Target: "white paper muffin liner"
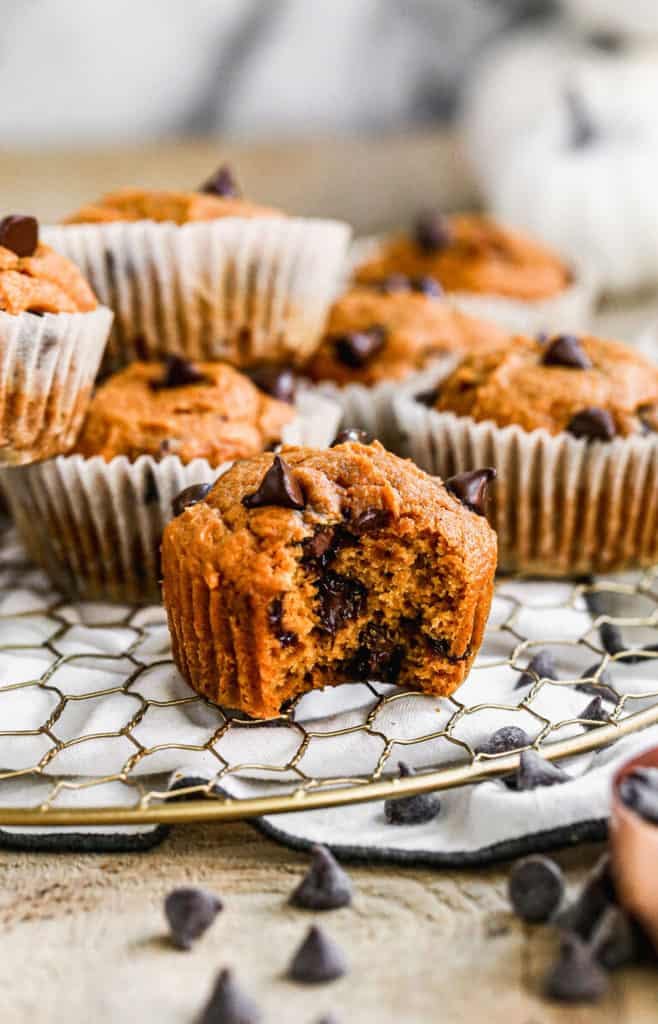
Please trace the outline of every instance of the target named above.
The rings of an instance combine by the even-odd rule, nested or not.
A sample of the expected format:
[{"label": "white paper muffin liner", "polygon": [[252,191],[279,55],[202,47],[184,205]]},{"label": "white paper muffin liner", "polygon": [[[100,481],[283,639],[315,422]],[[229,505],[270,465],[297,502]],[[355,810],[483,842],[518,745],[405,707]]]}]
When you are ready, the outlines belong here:
[{"label": "white paper muffin liner", "polygon": [[0,465],[15,465],[49,457],[71,449],[76,439],[86,410],[112,322],[112,312],[99,306],[95,311],[80,313],[37,314],[26,312],[14,316],[0,311]]},{"label": "white paper muffin liner", "polygon": [[[107,462],[98,456],[90,458],[75,454],[5,471],[0,480],[16,526],[31,558],[46,571],[56,588],[72,599],[106,600],[130,603],[147,603],[160,601],[160,547],[163,529],[172,516],[172,501],[184,488],[196,484],[214,481],[233,464],[229,461],[215,468],[207,460],[197,459],[185,465],[175,454],[158,461],[146,454],[132,462],[122,455]],[[340,417],[340,409],[322,396],[301,393],[297,401],[298,416],[283,429],[283,443],[324,447],[334,439]]]},{"label": "white paper muffin liner", "polygon": [[53,226],[42,229],[43,240],[78,265],[100,299],[115,311],[116,318],[107,353],[106,368],[117,369],[136,359],[160,359],[174,353],[196,360],[226,360],[240,366],[263,360],[302,362],[314,351],[343,268],[351,229],[343,222],[305,218],[229,218],[180,225],[149,221]]},{"label": "white paper muffin liner", "polygon": [[490,489],[488,517],[498,536],[500,570],[557,577],[615,571],[627,568],[648,566],[658,562],[658,436],[630,437],[589,444],[566,433],[553,436],[543,429],[529,432],[515,426],[500,427],[490,421],[481,422],[428,408],[403,394],[394,403],[405,451],[421,468],[444,479],[458,473],[488,466],[497,469],[497,479]]}]

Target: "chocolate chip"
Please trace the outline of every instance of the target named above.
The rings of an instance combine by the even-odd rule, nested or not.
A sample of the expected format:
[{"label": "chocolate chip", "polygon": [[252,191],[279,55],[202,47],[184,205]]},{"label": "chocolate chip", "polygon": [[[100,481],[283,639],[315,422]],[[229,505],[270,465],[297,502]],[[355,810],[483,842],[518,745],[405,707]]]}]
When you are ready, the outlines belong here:
[{"label": "chocolate chip", "polygon": [[605,854],[598,861],[588,876],[577,898],[560,916],[559,925],[574,932],[584,940],[589,940],[596,925],[607,908],[615,903],[616,897],[611,873],[609,856]]},{"label": "chocolate chip", "polygon": [[590,702],[580,713],[578,717],[580,719],[593,722],[599,722],[609,724],[611,720],[609,713],[603,708],[603,697],[599,694],[594,697]]},{"label": "chocolate chip", "polygon": [[448,638],[442,637],[434,637],[427,634],[424,634],[425,641],[432,652],[433,653],[441,657],[449,657],[451,650],[451,642]]},{"label": "chocolate chip", "polygon": [[344,666],[345,675],[351,680],[366,681],[375,680],[387,683],[395,683],[399,675],[403,658],[403,649],[398,645],[392,642],[383,629],[371,623],[362,630],[359,639],[359,646],[356,653]]},{"label": "chocolate chip", "polygon": [[408,291],[411,287],[411,281],[406,275],[398,273],[394,273],[381,280],[378,284],[378,289],[384,293],[388,294],[400,291]]},{"label": "chocolate chip", "polygon": [[164,909],[173,943],[181,949],[189,950],[193,944],[210,926],[223,907],[222,902],[213,894],[205,890],[191,887],[181,887],[171,891],[165,899]]},{"label": "chocolate chip", "polygon": [[422,251],[428,254],[435,253],[449,246],[453,240],[451,228],[447,219],[436,211],[425,211],[416,219],[413,229],[413,237],[416,244]]},{"label": "chocolate chip", "polygon": [[272,632],[283,647],[290,646],[296,644],[298,638],[295,632],[284,630],[282,624],[283,600],[280,596],[272,600],[269,605],[267,611],[267,616],[269,625]]},{"label": "chocolate chip", "polygon": [[521,728],[517,726],[504,726],[494,732],[491,737],[478,747],[478,752],[493,755],[497,755],[521,749],[530,746],[531,741],[527,733]]},{"label": "chocolate chip", "polygon": [[302,546],[304,554],[302,560],[305,564],[318,562],[318,568],[322,568],[326,566],[335,553],[333,549],[333,544],[335,533],[335,527],[322,527],[312,536],[307,538],[302,542]]},{"label": "chocolate chip", "polygon": [[250,378],[257,388],[272,397],[284,402],[293,403],[295,398],[296,386],[296,378],[292,367],[274,363],[260,363],[244,370],[245,374]]},{"label": "chocolate chip", "polygon": [[198,503],[204,499],[213,487],[213,483],[208,482],[191,485],[186,488],[175,497],[172,502],[172,509],[174,517],[180,515],[185,509]]},{"label": "chocolate chip", "polygon": [[586,670],[581,678],[598,678],[598,682],[581,683],[576,685],[575,689],[579,692],[585,693],[595,697],[599,696],[605,701],[610,701],[616,705],[620,699],[612,686],[612,678],[610,674],[607,670],[600,671],[597,677],[596,674],[600,666],[596,663]]},{"label": "chocolate chip", "polygon": [[565,887],[561,868],[548,857],[537,855],[528,857],[515,864],[509,877],[508,892],[510,902],[516,914],[525,921],[532,923],[545,922],[552,918],[558,910],[564,897]]},{"label": "chocolate chip", "polygon": [[31,216],[19,215],[9,215],[0,220],[0,246],[12,251],[21,258],[29,257],[33,255],[38,245],[39,226],[37,219]]},{"label": "chocolate chip", "polygon": [[619,794],[624,804],[646,820],[654,824],[658,824],[658,769],[646,768],[638,768],[623,778],[619,786]]},{"label": "chocolate chip", "polygon": [[312,984],[329,982],[339,978],[346,974],[348,969],[346,960],[340,948],[317,926],[312,926],[294,955],[287,974],[291,979],[306,984]]},{"label": "chocolate chip", "polygon": [[620,629],[615,624],[608,621],[604,621],[600,623],[598,631],[604,650],[611,655],[616,656],[626,649]]},{"label": "chocolate chip", "polygon": [[616,428],[613,417],[607,410],[595,407],[591,407],[582,410],[574,415],[567,426],[567,431],[577,438],[593,441],[597,440],[608,441],[612,440],[616,434]]},{"label": "chocolate chip", "polygon": [[270,505],[297,510],[305,508],[305,500],[301,486],[292,474],[290,467],[280,455],[275,455],[272,463],[264,475],[260,485],[256,491],[243,497],[242,504],[249,509],[259,508]]},{"label": "chocolate chip", "polygon": [[542,360],[543,365],[583,369],[589,369],[593,366],[587,354],[583,349],[579,339],[573,335],[564,334],[552,338],[543,351]]},{"label": "chocolate chip", "polygon": [[602,914],[593,931],[590,944],[592,951],[600,965],[610,971],[619,969],[640,959],[640,945],[637,931],[628,915],[619,906],[609,906]]},{"label": "chocolate chip", "polygon": [[347,443],[351,443],[370,444],[372,440],[370,436],[366,431],[356,428],[347,428],[342,430],[336,435],[330,447],[334,447],[340,444]]},{"label": "chocolate chip", "polygon": [[596,1002],[606,993],[608,982],[606,974],[597,961],[589,947],[575,934],[564,934],[561,940],[559,957],[545,978],[545,993],[549,998],[564,1002]]},{"label": "chocolate chip", "polygon": [[[394,825],[414,825],[426,823],[437,817],[441,808],[440,798],[435,793],[419,793],[412,795],[387,799],[384,803],[384,812],[387,823]],[[399,778],[412,777],[416,773],[402,760],[399,764]]]},{"label": "chocolate chip", "polygon": [[242,195],[230,167],[225,163],[199,188],[198,192],[215,195],[221,197],[233,197],[238,198]]},{"label": "chocolate chip", "polygon": [[319,613],[319,628],[328,633],[333,635],[348,622],[357,618],[365,609],[367,597],[367,590],[360,582],[334,572],[327,572],[317,581],[317,590],[320,604]]},{"label": "chocolate chip", "polygon": [[528,791],[539,787],[550,786],[564,783],[570,780],[570,776],[558,765],[551,763],[534,750],[524,750],[520,755],[520,762],[514,780],[516,791]]},{"label": "chocolate chip", "polygon": [[163,377],[149,381],[149,386],[152,391],[157,391],[210,383],[209,378],[198,370],[191,362],[179,356],[169,356],[164,367]]},{"label": "chocolate chip", "polygon": [[348,367],[357,369],[363,367],[382,350],[386,342],[386,329],[379,325],[374,325],[366,330],[353,332],[333,337],[333,344],[337,359]]},{"label": "chocolate chip", "polygon": [[549,650],[542,649],[533,655],[526,668],[520,675],[515,685],[515,689],[519,689],[532,685],[540,679],[546,679],[557,680],[558,676],[554,656]]},{"label": "chocolate chip", "polygon": [[442,287],[436,279],[429,276],[420,276],[412,279],[411,284],[413,290],[421,294],[431,297],[441,297],[444,293]]},{"label": "chocolate chip", "polygon": [[599,135],[599,131],[591,116],[585,104],[582,93],[573,88],[569,88],[564,91],[564,99],[568,120],[569,131],[568,138],[568,146],[572,149],[582,149],[588,147],[597,141]]},{"label": "chocolate chip", "polygon": [[462,473],[449,478],[445,482],[446,489],[471,511],[479,515],[485,515],[488,484],[496,478],[496,470],[492,468],[485,468]]},{"label": "chocolate chip", "polygon": [[354,519],[350,521],[349,528],[357,535],[374,532],[383,529],[389,525],[391,520],[391,514],[388,509],[378,508],[367,508]]},{"label": "chocolate chip", "polygon": [[350,905],[352,901],[353,887],[349,877],[325,846],[315,845],[312,849],[312,862],[306,874],[290,896],[290,903],[298,907],[315,911],[335,909]]},{"label": "chocolate chip", "polygon": [[217,979],[209,1000],[204,1009],[197,1024],[258,1024],[262,1019],[261,1011],[255,1002],[238,987],[231,969],[223,969]]}]

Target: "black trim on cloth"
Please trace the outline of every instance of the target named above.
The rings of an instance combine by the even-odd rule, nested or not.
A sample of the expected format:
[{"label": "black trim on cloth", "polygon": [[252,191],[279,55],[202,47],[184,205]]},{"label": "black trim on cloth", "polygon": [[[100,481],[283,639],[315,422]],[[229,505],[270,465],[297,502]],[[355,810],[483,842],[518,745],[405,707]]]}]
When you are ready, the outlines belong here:
[{"label": "black trim on cloth", "polygon": [[144,833],[125,834],[120,832],[98,834],[70,832],[38,834],[34,833],[15,833],[0,829],[0,849],[30,852],[57,853],[119,853],[142,852],[152,849],[164,841],[170,832],[170,826],[160,825]]}]

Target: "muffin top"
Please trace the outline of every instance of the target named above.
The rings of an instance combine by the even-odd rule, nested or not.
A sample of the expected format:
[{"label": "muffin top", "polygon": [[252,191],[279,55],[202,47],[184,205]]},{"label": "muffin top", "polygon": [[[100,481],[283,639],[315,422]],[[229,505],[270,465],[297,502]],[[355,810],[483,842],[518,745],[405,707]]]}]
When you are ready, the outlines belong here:
[{"label": "muffin top", "polygon": [[397,272],[412,277],[428,275],[437,279],[447,292],[470,292],[502,296],[524,300],[537,300],[553,296],[563,291],[571,282],[570,270],[555,252],[522,234],[510,230],[490,219],[476,214],[463,214],[444,217],[434,213],[426,213],[418,219],[410,233],[397,236],[383,242],[374,255],[357,268],[355,276],[359,282],[379,281]]},{"label": "muffin top", "polygon": [[281,439],[282,429],[295,415],[292,405],[271,398],[260,390],[245,376],[227,364],[215,362],[192,364],[178,357],[171,357],[166,364],[137,362],[111,377],[96,391],[75,450],[87,457],[98,455],[108,461],[121,454],[133,460],[145,453],[159,460],[173,453],[186,463],[201,457],[216,465],[230,459],[253,455]]},{"label": "muffin top", "polygon": [[622,343],[588,336],[558,335],[545,341],[518,336],[503,346],[469,355],[441,384],[435,406],[438,410],[495,422],[500,426],[517,425],[528,431],[543,428],[553,435],[565,431],[588,440],[611,440],[616,436],[644,435],[658,430],[658,368]]},{"label": "muffin top", "polygon": [[323,342],[303,371],[314,380],[329,380],[341,384],[356,382],[371,385],[387,379],[400,379],[412,372],[423,368],[434,357],[454,352],[466,352],[503,343],[508,334],[497,325],[475,319],[455,309],[442,295],[440,287],[432,278],[408,279],[398,274],[384,280],[378,288],[356,286],[339,298],[331,310]]},{"label": "muffin top", "polygon": [[38,240],[38,224],[35,218],[21,215],[10,215],[0,221],[0,310],[13,315],[24,312],[43,313],[66,313],[87,312],[96,308],[97,303],[95,296],[75,264]]},{"label": "muffin top", "polygon": [[87,204],[65,219],[65,223],[103,223],[117,221],[136,221],[147,220],[182,224],[193,221],[204,221],[227,217],[267,217],[284,216],[281,212],[265,206],[261,206],[244,199],[228,167],[223,166],[196,191],[149,190],[132,188],[126,188],[106,194],[95,203]]}]

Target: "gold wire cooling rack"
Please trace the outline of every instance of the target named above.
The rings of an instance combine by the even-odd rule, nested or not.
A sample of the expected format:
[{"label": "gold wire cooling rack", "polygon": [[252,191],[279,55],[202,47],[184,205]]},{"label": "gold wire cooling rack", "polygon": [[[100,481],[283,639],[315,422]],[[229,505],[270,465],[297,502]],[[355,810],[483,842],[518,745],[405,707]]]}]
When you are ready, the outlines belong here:
[{"label": "gold wire cooling rack", "polygon": [[[366,683],[372,697],[356,722],[333,732],[320,731],[297,720],[295,704],[270,726],[291,731],[295,742],[278,764],[246,763],[224,753],[228,735],[263,726],[209,705],[188,690],[163,700],[149,692],[149,673],[170,667],[163,610],[71,604],[52,591],[44,576],[27,563],[10,532],[0,544],[0,657],[21,668],[37,655],[43,670],[23,679],[24,672],[0,670],[0,826],[116,826],[241,819],[292,811],[341,805],[468,785],[509,773],[517,767],[520,749],[498,756],[482,753],[460,736],[459,724],[484,709],[499,711],[510,724],[520,712],[531,716],[539,729],[531,745],[552,761],[597,750],[624,736],[658,722],[658,567],[641,575],[570,583],[561,587],[558,610],[585,609],[588,618],[578,636],[548,641],[526,634],[523,601],[505,579],[497,587],[496,614],[487,631],[494,654],[490,662],[520,674],[534,653],[554,643],[591,663],[585,671],[557,681],[536,677],[508,703],[462,703],[459,692],[448,699],[449,714],[432,729],[400,736],[382,723],[395,701],[427,698]],[[310,745],[334,736],[376,740],[380,748],[370,771],[350,777],[312,773],[305,767]],[[555,720],[537,708],[543,688],[558,685],[605,696],[608,721]],[[207,734],[195,744],[179,743],[171,735],[147,744],[141,734],[154,716],[179,708],[202,712]],[[61,760],[97,742],[121,742],[126,748],[120,767],[101,777],[77,777],[59,767]],[[215,771],[170,790],[161,775],[144,772],[149,760],[165,753],[185,763],[192,755],[209,756]],[[398,780],[393,751],[434,741],[452,752],[439,768]],[[79,732],[63,725],[86,702],[109,701],[125,707],[125,717],[114,730]],[[243,799],[229,797],[221,788],[229,776],[262,770],[280,781],[273,792]],[[656,662],[656,687],[619,687],[609,675],[614,666]],[[42,720],[28,728],[4,728],[10,723],[2,702],[45,700]],[[89,653],[88,636],[96,630],[113,632],[113,650]],[[21,751],[23,743],[39,752],[7,768],[2,750]],[[83,682],[108,666],[117,670],[115,682],[100,687]],[[101,795],[108,782],[120,787],[126,798],[119,806],[105,804]],[[61,682],[63,669],[77,669],[77,684],[72,690]],[[24,791],[38,795],[16,799]]]}]

